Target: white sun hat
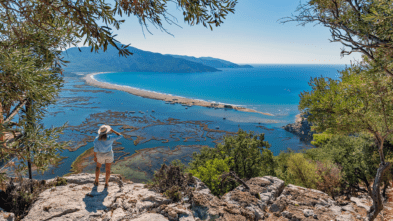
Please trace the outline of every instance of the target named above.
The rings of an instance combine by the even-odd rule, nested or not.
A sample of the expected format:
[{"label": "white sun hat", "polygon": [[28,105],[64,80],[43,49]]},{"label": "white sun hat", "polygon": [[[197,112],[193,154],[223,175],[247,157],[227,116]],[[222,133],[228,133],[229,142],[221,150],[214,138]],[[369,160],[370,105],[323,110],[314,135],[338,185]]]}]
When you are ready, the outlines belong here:
[{"label": "white sun hat", "polygon": [[97,132],[100,136],[101,135],[109,133],[111,131],[111,127],[108,125],[102,125]]}]

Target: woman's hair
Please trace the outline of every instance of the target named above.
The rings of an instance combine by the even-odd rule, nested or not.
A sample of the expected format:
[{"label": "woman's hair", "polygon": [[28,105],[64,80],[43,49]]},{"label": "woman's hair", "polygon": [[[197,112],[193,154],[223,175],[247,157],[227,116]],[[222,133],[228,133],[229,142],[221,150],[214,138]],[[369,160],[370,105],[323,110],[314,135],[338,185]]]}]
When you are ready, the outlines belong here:
[{"label": "woman's hair", "polygon": [[98,140],[107,140],[107,134],[103,134],[99,136]]}]

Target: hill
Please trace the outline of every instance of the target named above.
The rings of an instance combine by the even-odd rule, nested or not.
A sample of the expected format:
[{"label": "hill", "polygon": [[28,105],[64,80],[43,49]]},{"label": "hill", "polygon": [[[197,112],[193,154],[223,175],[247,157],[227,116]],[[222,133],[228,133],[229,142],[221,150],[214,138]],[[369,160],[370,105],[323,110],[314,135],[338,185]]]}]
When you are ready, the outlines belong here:
[{"label": "hill", "polygon": [[179,58],[194,62],[198,63],[215,68],[254,68],[250,65],[239,65],[225,60],[209,57],[202,57],[198,58],[190,56],[172,55],[170,55],[176,58]]},{"label": "hill", "polygon": [[128,47],[129,51],[133,53],[133,55],[126,57],[119,57],[117,49],[112,46],[108,46],[108,50],[106,52],[100,51],[96,53],[90,51],[90,47],[81,47],[81,52],[76,48],[71,48],[63,52],[64,60],[70,61],[64,69],[67,72],[109,72],[113,71],[120,72],[163,72],[180,73],[213,72],[221,70],[199,63],[167,55],[145,51],[132,47]]}]

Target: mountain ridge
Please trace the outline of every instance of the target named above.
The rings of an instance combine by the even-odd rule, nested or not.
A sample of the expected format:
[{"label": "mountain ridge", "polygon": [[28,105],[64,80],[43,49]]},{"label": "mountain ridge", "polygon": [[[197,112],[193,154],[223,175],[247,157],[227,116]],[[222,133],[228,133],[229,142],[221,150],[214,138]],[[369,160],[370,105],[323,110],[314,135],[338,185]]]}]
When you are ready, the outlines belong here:
[{"label": "mountain ridge", "polygon": [[89,47],[80,47],[81,53],[77,47],[68,49],[62,53],[64,60],[69,61],[63,69],[67,72],[110,72],[114,71],[121,72],[153,72],[176,73],[212,72],[221,71],[215,68],[198,63],[161,54],[145,51],[132,47],[128,47],[129,51],[134,54],[126,57],[119,57],[117,49],[112,46],[108,46],[106,53],[101,50],[97,53],[91,52]]},{"label": "mountain ridge", "polygon": [[204,64],[204,65],[216,68],[254,68],[250,65],[240,65],[221,59],[210,57],[201,57],[197,58],[192,56],[178,55],[170,55],[176,58],[179,58],[194,62]]},{"label": "mountain ridge", "polygon": [[119,57],[116,47],[108,46],[106,53],[101,50],[97,52],[91,52],[90,47],[70,48],[63,52],[63,60],[69,61],[63,69],[67,72],[149,72],[178,73],[212,72],[222,71],[216,68],[253,68],[249,65],[238,65],[234,63],[220,59],[209,57],[205,57],[197,58],[189,56],[173,55],[162,54],[158,53],[141,50],[130,46],[127,48],[134,54],[126,57]]}]

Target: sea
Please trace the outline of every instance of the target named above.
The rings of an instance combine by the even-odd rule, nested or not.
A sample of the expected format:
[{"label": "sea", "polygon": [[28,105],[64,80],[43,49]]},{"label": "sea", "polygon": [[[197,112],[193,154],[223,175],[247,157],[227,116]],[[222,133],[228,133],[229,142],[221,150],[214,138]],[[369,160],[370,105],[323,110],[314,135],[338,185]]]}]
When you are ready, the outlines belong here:
[{"label": "sea", "polygon": [[[251,65],[255,68],[221,68],[219,72],[183,73],[119,72],[98,74],[93,77],[97,80],[103,82],[189,98],[240,106],[271,114],[271,116],[228,109],[217,109],[197,106],[187,107],[178,104],[172,105],[160,100],[139,97],[123,91],[104,89],[87,85],[82,78],[88,73],[77,72],[64,75],[65,83],[58,97],[58,102],[46,108],[46,114],[41,123],[47,128],[60,126],[67,123],[69,127],[62,136],[62,140],[72,140],[80,136],[97,136],[91,132],[80,131],[76,135],[72,128],[84,123],[95,114],[117,112],[135,111],[134,116],[144,117],[148,114],[156,119],[163,121],[170,119],[177,119],[182,122],[197,121],[207,121],[209,129],[217,129],[236,133],[240,129],[265,134],[265,139],[271,145],[270,149],[275,156],[289,148],[295,151],[314,147],[309,143],[302,141],[296,136],[282,129],[284,125],[295,122],[295,117],[299,112],[298,108],[300,92],[312,90],[309,84],[310,78],[323,77],[339,79],[339,71],[344,69],[346,65],[304,65],[282,64],[262,64],[260,65]],[[121,152],[131,155],[142,149],[164,146],[170,149],[180,145],[204,145],[215,147],[213,139],[208,138],[204,140],[171,139],[165,143],[154,139],[146,142],[142,142],[136,145],[131,141],[126,139],[118,140],[124,148]],[[74,151],[64,150],[59,154],[64,158],[57,167],[50,167],[48,171],[43,174],[34,173],[33,179],[48,179],[67,174],[71,172],[71,164],[85,151],[93,146],[93,142],[88,142]],[[165,128],[158,128],[136,132],[132,136],[158,137],[165,136]],[[115,130],[122,132],[122,128],[114,126]],[[182,125],[186,127],[190,128],[186,123]],[[96,132],[98,127],[91,130]],[[100,123],[105,124],[105,119]],[[122,155],[117,158],[122,160]]]},{"label": "sea", "polygon": [[[254,68],[248,68],[236,69],[232,68],[220,69],[220,72],[197,73],[159,73],[139,72],[117,73],[110,73],[95,75],[94,78],[99,81],[118,85],[125,86],[172,95],[218,103],[240,106],[256,110],[261,112],[273,114],[275,117],[264,117],[257,114],[233,115],[230,111],[224,115],[233,121],[244,122],[258,122],[256,118],[261,119],[273,119],[276,123],[271,127],[279,127],[289,123],[293,123],[295,115],[299,113],[298,108],[300,92],[312,89],[308,84],[310,78],[321,77],[320,76],[338,79],[338,70],[343,70],[346,65],[254,65]],[[217,112],[203,112],[207,115],[222,117],[221,114],[214,114]]]}]

